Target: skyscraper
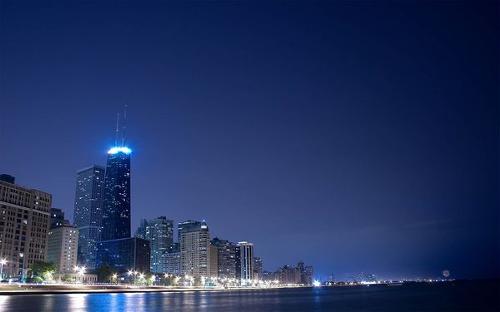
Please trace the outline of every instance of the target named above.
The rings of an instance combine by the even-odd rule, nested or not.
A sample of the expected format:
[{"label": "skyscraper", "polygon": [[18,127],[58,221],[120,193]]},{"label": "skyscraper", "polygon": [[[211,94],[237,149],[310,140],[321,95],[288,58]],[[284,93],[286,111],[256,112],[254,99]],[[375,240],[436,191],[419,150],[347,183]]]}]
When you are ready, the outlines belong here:
[{"label": "skyscraper", "polygon": [[96,243],[100,241],[101,233],[103,206],[102,199],[104,191],[104,185],[105,169],[101,166],[96,165],[83,169],[77,172],[77,176],[75,196],[74,224],[79,230],[78,255],[78,263],[91,269],[95,269],[96,253]]},{"label": "skyscraper", "polygon": [[51,228],[48,234],[48,242],[47,261],[51,262],[55,264],[59,273],[71,273],[77,263],[78,237],[78,229],[75,227],[68,224],[64,224],[54,228]]},{"label": "skyscraper", "polygon": [[218,276],[218,248],[210,243],[209,250],[209,276],[213,278],[219,277]]},{"label": "skyscraper", "polygon": [[166,269],[165,273],[177,275],[181,275],[180,260],[180,247],[179,243],[174,243],[165,255],[166,265]]},{"label": "skyscraper", "polygon": [[173,221],[168,219],[164,216],[160,216],[160,217],[142,222],[137,234],[143,236],[142,238],[147,240],[150,242],[151,254],[151,259],[150,263],[151,267],[151,272],[156,273],[163,273],[167,272],[167,253],[171,248],[173,244]]},{"label": "skyscraper", "polygon": [[253,278],[253,244],[248,242],[239,242],[238,245],[239,246],[240,260],[241,268],[240,266],[241,274],[241,281],[242,285],[248,284]]},{"label": "skyscraper", "polygon": [[263,262],[261,257],[254,257],[253,261],[253,265],[254,279],[262,279],[263,275],[262,276],[263,270]]},{"label": "skyscraper", "polygon": [[210,243],[217,248],[218,262],[218,277],[222,278],[235,279],[235,278],[239,279],[240,273],[240,269],[239,256],[237,253],[239,249],[236,244],[227,240],[222,240],[218,238],[214,238]]},{"label": "skyscraper", "polygon": [[208,277],[210,272],[209,263],[209,249],[210,243],[209,230],[207,224],[204,222],[189,220],[188,221],[182,222],[178,224],[178,229],[180,246],[181,262],[181,274],[186,274],[195,277]]},{"label": "skyscraper", "polygon": [[109,240],[127,238],[131,237],[130,202],[130,157],[131,151],[127,146],[112,147],[108,152],[108,156],[105,175],[105,182],[103,202],[102,227],[102,240]]},{"label": "skyscraper", "polygon": [[45,261],[47,252],[48,233],[50,225],[50,209],[52,201],[51,194],[37,190],[27,188],[14,184],[15,180],[14,177],[5,175],[0,180],[0,258],[5,258],[7,262],[3,267],[3,277],[12,277],[21,276],[25,277],[28,269],[37,261]]}]

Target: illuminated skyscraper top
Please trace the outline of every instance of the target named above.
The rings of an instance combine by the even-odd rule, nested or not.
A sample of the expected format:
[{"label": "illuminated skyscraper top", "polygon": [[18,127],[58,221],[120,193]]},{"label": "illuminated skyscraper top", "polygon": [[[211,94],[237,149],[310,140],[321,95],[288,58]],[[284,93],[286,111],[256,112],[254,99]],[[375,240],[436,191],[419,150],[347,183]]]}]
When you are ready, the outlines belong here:
[{"label": "illuminated skyscraper top", "polygon": [[[107,153],[108,155],[105,176],[105,184],[103,202],[102,235],[101,240],[108,240],[126,238],[131,237],[131,227],[130,190],[130,161],[131,149],[125,145],[124,124],[120,129],[119,118],[118,114],[117,122],[115,146],[109,149]],[[121,145],[117,144],[119,134],[121,129]],[[126,107],[124,113],[124,122],[126,119]]]}]

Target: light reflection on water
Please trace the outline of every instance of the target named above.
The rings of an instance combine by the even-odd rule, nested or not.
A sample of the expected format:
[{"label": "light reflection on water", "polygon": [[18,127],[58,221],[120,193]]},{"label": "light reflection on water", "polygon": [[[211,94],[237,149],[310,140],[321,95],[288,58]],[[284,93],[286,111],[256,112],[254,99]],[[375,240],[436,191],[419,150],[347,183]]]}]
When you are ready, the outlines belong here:
[{"label": "light reflection on water", "polygon": [[218,292],[190,291],[185,292],[145,293],[120,293],[98,294],[61,294],[0,296],[0,311],[40,311],[44,312],[57,311],[79,311],[112,312],[133,311],[131,312],[162,311],[233,311],[243,306],[249,307],[265,303],[272,305],[280,304],[281,299],[274,295],[261,293],[257,295],[250,291]]},{"label": "light reflection on water", "polygon": [[[498,307],[496,288],[490,285],[464,284],[466,285],[418,285],[403,287],[351,287],[321,288],[317,289],[309,288],[269,290],[227,291],[218,292],[202,291],[154,293],[72,294],[36,295],[0,295],[0,312],[40,311],[44,312],[59,311],[67,311],[120,312],[124,311],[137,312],[182,311],[215,311],[219,312],[232,311],[240,312],[253,311],[333,311],[337,312],[378,310],[383,311],[492,311]],[[463,296],[464,293],[476,295]]]}]

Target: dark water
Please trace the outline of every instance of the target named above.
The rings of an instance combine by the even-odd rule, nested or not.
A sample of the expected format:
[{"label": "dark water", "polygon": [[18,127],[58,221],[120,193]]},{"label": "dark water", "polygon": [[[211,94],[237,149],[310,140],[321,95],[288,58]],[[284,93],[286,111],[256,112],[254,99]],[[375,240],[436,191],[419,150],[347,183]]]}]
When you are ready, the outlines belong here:
[{"label": "dark water", "polygon": [[240,311],[406,311],[500,311],[500,290],[498,282],[458,282],[445,284],[420,284],[388,287],[384,286],[329,288],[307,288],[250,291],[206,292],[148,293],[120,294],[21,295],[9,296],[0,296],[0,311],[122,311]]}]

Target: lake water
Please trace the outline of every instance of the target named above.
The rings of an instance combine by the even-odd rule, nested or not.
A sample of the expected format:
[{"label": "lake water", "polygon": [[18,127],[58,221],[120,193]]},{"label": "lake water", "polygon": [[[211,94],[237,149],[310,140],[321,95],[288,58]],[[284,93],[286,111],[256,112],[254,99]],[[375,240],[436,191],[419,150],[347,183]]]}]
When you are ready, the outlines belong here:
[{"label": "lake water", "polygon": [[500,288],[498,282],[455,282],[444,284],[415,284],[399,286],[365,286],[355,287],[313,288],[212,292],[206,291],[153,293],[85,294],[23,295],[0,296],[0,311],[104,311],[108,312],[129,311],[137,312],[146,311],[300,311],[475,311],[500,311]]}]

